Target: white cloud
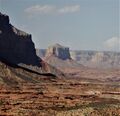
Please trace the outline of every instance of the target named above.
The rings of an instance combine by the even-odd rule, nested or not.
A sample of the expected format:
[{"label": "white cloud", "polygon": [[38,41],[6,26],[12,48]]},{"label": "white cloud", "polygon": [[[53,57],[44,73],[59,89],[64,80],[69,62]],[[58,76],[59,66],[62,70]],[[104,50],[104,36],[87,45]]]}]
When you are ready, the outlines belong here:
[{"label": "white cloud", "polygon": [[25,10],[26,13],[31,14],[48,14],[54,12],[54,10],[57,8],[55,6],[51,5],[34,5],[36,6],[32,6],[26,9]]},{"label": "white cloud", "polygon": [[109,39],[104,42],[104,46],[109,49],[114,49],[119,48],[120,44],[120,38],[118,37],[113,37]]},{"label": "white cloud", "polygon": [[80,11],[80,5],[73,5],[71,6],[66,6],[62,8],[61,8],[57,11],[60,13],[66,14],[64,13],[72,13]]},{"label": "white cloud", "polygon": [[80,5],[76,5],[66,6],[59,8],[54,5],[37,5],[29,7],[24,10],[26,14],[27,12],[28,15],[32,15],[36,14],[40,15],[41,14],[50,14],[54,13],[59,14],[74,13],[79,11],[80,9]]}]

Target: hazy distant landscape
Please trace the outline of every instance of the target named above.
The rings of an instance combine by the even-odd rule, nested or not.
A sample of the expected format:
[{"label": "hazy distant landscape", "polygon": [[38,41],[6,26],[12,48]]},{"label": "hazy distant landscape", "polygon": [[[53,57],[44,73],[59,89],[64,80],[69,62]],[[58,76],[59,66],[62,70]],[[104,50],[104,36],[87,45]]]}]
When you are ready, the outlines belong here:
[{"label": "hazy distant landscape", "polygon": [[[119,43],[117,15],[118,6],[117,5],[118,1],[114,0],[97,2],[93,0],[91,2],[87,0],[86,2],[82,1],[73,0],[61,2],[52,0],[51,5],[48,1],[41,1],[35,0],[35,6],[32,1],[25,1],[21,0],[18,5],[15,0],[11,0],[11,6],[8,0],[5,1],[1,0],[0,3],[0,23],[0,116],[71,116],[120,116],[120,60]],[[86,19],[82,12],[87,14],[89,17],[91,22],[86,28],[88,18]],[[96,16],[96,20],[94,20],[94,25],[91,26],[92,21],[92,16]],[[103,19],[99,20],[98,13],[102,13]],[[107,22],[107,17],[111,17],[116,16],[108,21]],[[32,33],[26,32],[28,26],[31,32]],[[99,8],[108,9],[104,12]],[[104,28],[108,28],[108,24],[110,24],[107,32]],[[86,13],[88,10],[94,14]],[[98,29],[102,24],[103,29]],[[79,28],[81,23],[83,30]],[[112,38],[106,38],[109,34]],[[50,39],[54,36],[57,39]],[[92,29],[87,28],[90,25]],[[91,32],[90,33],[86,31],[87,29]],[[16,2],[16,7],[13,8]],[[106,18],[106,12],[108,15]],[[77,18],[82,20],[76,20]],[[84,25],[86,29],[84,31]],[[83,21],[81,16],[83,16]],[[94,37],[92,34],[94,32]]]},{"label": "hazy distant landscape", "polygon": [[[107,51],[100,51],[84,50],[70,50],[70,54],[72,59],[76,61],[78,62],[76,63],[78,63],[91,68],[105,68],[103,69],[108,68],[120,68],[120,54],[119,52]],[[39,57],[44,58],[46,53],[46,49],[36,49],[36,53]]]}]

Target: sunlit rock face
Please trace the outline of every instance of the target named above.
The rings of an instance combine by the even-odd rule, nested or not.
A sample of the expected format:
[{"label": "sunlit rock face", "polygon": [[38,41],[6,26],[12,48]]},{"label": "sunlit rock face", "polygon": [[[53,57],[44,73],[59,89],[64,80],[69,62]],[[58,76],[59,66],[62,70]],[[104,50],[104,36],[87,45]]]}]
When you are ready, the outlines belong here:
[{"label": "sunlit rock face", "polygon": [[74,60],[71,58],[69,48],[67,47],[62,46],[58,44],[54,44],[56,45],[53,45],[49,47],[48,48],[45,53],[46,53],[44,58],[43,58],[45,62],[46,62],[57,69],[66,74],[70,74],[72,73],[77,74],[78,72],[78,70],[81,70],[79,69],[84,67],[82,65],[78,63]]},{"label": "sunlit rock face", "polygon": [[67,47],[61,46],[60,44],[56,44],[54,45],[47,48],[49,49],[47,49],[45,57],[47,57],[52,56],[52,55],[57,57],[63,60],[71,59],[70,54],[69,48]]},{"label": "sunlit rock face", "polygon": [[21,63],[31,65],[35,65],[40,66],[40,57],[39,59],[36,55],[35,49],[33,41],[32,43],[31,35],[24,32],[18,29],[11,25],[9,20],[9,16],[8,16],[4,14],[0,13],[0,58],[6,60],[11,63],[17,64]]},{"label": "sunlit rock face", "polygon": [[79,51],[72,51],[70,52],[72,59],[76,60],[77,62],[84,65],[85,66],[92,68],[103,68],[101,69],[108,68],[120,68],[120,52],[116,52],[104,51],[83,51],[77,50]]}]

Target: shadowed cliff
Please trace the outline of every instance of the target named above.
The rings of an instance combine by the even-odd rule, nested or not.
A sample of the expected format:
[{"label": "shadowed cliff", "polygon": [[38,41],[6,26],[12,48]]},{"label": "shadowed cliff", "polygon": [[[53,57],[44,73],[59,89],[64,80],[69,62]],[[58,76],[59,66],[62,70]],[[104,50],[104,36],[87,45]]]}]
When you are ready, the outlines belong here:
[{"label": "shadowed cliff", "polygon": [[24,32],[20,30],[19,30],[10,24],[9,17],[7,15],[0,13],[0,58],[2,58],[9,62],[14,64],[18,64],[22,63],[28,65],[39,66],[39,67],[41,66],[40,61],[41,63],[41,59],[36,56],[35,47],[34,48],[34,43],[32,42],[31,35]]}]

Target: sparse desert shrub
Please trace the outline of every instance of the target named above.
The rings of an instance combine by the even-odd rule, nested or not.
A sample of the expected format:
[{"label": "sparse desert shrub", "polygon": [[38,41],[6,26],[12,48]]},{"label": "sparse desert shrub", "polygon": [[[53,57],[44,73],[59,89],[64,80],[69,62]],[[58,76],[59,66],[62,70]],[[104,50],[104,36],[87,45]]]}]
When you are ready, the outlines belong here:
[{"label": "sparse desert shrub", "polygon": [[4,100],[0,100],[0,105],[3,105],[4,102],[2,101]]},{"label": "sparse desert shrub", "polygon": [[75,99],[71,96],[66,96],[65,99],[69,99],[72,100]]}]

